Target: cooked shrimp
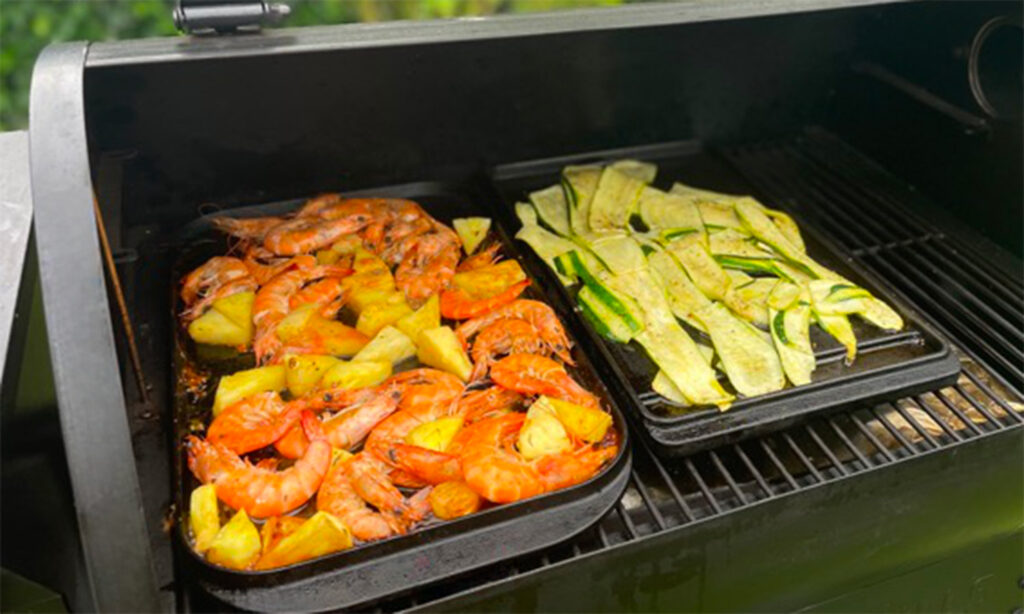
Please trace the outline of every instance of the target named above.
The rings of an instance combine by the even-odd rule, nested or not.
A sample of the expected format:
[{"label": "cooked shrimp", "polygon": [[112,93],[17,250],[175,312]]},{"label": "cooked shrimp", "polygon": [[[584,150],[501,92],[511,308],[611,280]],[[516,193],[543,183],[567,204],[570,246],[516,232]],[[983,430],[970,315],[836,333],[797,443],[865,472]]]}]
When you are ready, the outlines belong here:
[{"label": "cooked shrimp", "polygon": [[262,242],[267,233],[272,229],[286,221],[283,217],[236,218],[221,216],[210,219],[213,226],[219,230],[233,237],[249,241]]},{"label": "cooked shrimp", "polygon": [[587,445],[568,452],[543,456],[533,461],[527,461],[514,449],[515,439],[525,420],[525,413],[511,413],[478,422],[467,429],[468,435],[463,445],[460,458],[465,482],[481,497],[497,503],[513,502],[583,482],[596,474],[602,465],[617,454],[617,442],[601,447]]},{"label": "cooked shrimp", "polygon": [[[337,413],[325,419],[322,426],[325,435],[333,447],[348,450],[354,449],[365,439],[372,429],[396,410],[400,396],[396,391],[383,391],[375,389],[360,389],[344,399],[349,402],[341,405],[326,403],[340,408]],[[309,443],[302,429],[293,426],[286,436],[276,441],[275,446],[279,453],[288,458],[296,458],[302,455]],[[325,394],[321,393],[305,401],[305,407],[318,409]]]},{"label": "cooked shrimp", "polygon": [[[462,382],[453,375],[432,369],[418,369],[398,374],[389,379],[382,387],[400,393],[399,410],[382,421],[370,433],[367,439],[365,449],[384,462],[429,483],[435,483],[426,474],[432,471],[429,466],[435,460],[446,465],[438,471],[451,471],[451,465],[445,455],[430,456],[431,451],[404,444],[405,438],[416,426],[456,413],[458,401],[464,389]],[[399,453],[395,450],[403,446],[403,452]]]},{"label": "cooked shrimp", "polygon": [[282,344],[276,335],[277,324],[291,311],[291,297],[299,291],[305,283],[328,276],[343,276],[348,274],[350,270],[331,266],[317,266],[283,272],[266,283],[256,294],[253,306],[253,318],[256,328],[253,345],[257,360],[261,364],[269,358],[274,358]]},{"label": "cooked shrimp", "polygon": [[291,296],[289,303],[290,309],[294,310],[302,305],[313,304],[321,307],[319,312],[322,317],[333,318],[341,307],[344,301],[344,287],[340,277],[326,277],[303,288]]},{"label": "cooked shrimp", "polygon": [[[308,501],[317,491],[329,467],[332,455],[330,445],[323,439],[312,442],[305,454],[290,467],[281,471],[275,471],[262,466],[256,466],[241,458],[224,445],[212,443],[191,435],[187,440],[189,469],[203,483],[213,483],[219,499],[234,509],[244,509],[251,517],[262,518],[284,514],[296,509]],[[301,418],[304,424],[317,419],[313,413],[305,412]]]},{"label": "cooked shrimp", "polygon": [[295,213],[295,217],[302,217],[319,216],[322,211],[335,205],[342,200],[340,194],[334,193],[326,193],[314,197],[307,200],[301,208]]},{"label": "cooked shrimp", "polygon": [[291,268],[311,268],[317,265],[316,258],[307,254],[303,254],[292,257],[279,257],[259,245],[254,244],[247,247],[245,251],[244,262],[253,277],[261,286],[279,274]]},{"label": "cooked shrimp", "polygon": [[533,354],[512,354],[495,363],[491,368],[490,374],[493,381],[500,386],[528,395],[541,394],[572,402],[589,407],[600,408],[600,403],[597,397],[585,389],[570,376],[562,365],[548,358]]},{"label": "cooked shrimp", "polygon": [[523,402],[524,397],[517,392],[498,386],[492,386],[487,388],[468,392],[459,400],[458,415],[462,416],[466,425],[488,418],[507,413],[513,410]]},{"label": "cooked shrimp", "polygon": [[432,231],[417,237],[414,246],[408,251],[395,271],[394,275],[396,286],[402,290],[411,306],[417,307],[431,296],[449,287],[459,259],[460,251],[460,243],[456,234],[446,227],[435,222]]},{"label": "cooked shrimp", "polygon": [[308,253],[320,248],[330,245],[343,236],[358,231],[370,221],[370,216],[363,212],[349,217],[327,220],[316,217],[299,217],[278,225],[267,232],[262,245],[268,250],[278,255],[294,255]]},{"label": "cooked shrimp", "polygon": [[[320,487],[316,500],[317,509],[337,516],[352,532],[355,537],[364,541],[370,541],[383,539],[401,531],[404,526],[392,516],[385,516],[370,509],[352,486],[344,466],[352,458],[344,458],[340,455],[332,460],[331,465]],[[310,432],[313,439],[325,439],[327,434],[317,425],[311,427]]]},{"label": "cooked shrimp", "polygon": [[212,306],[215,301],[238,293],[254,291],[258,289],[258,285],[255,279],[251,277],[244,277],[227,283],[205,294],[202,298],[198,300],[182,313],[182,318],[187,322],[196,319]]},{"label": "cooked shrimp", "polygon": [[191,272],[184,279],[181,292],[181,297],[186,307],[191,307],[196,301],[213,293],[218,289],[232,282],[247,279],[250,275],[249,270],[240,259],[232,257],[216,256],[211,258]]},{"label": "cooked shrimp", "polygon": [[521,319],[511,318],[496,321],[480,331],[473,343],[471,354],[474,366],[470,379],[474,381],[486,376],[488,370],[498,356],[516,353],[548,355],[551,348],[540,336],[532,325]]},{"label": "cooked shrimp", "polygon": [[527,299],[518,299],[506,305],[499,307],[487,314],[464,322],[455,331],[464,345],[475,334],[498,320],[514,318],[526,321],[534,327],[553,352],[567,364],[574,364],[569,352],[570,344],[562,325],[552,308],[543,302]]},{"label": "cooked shrimp", "polygon": [[211,423],[207,432],[207,441],[224,446],[236,454],[244,454],[270,445],[286,434],[300,420],[301,410],[297,405],[285,403],[277,392],[265,392],[245,398],[225,408]]},{"label": "cooked shrimp", "polygon": [[442,291],[440,297],[440,309],[443,316],[449,319],[469,319],[482,316],[517,299],[522,292],[530,285],[530,280],[526,279],[513,284],[504,290],[490,297],[479,299],[473,299],[463,290],[457,287]]},{"label": "cooked shrimp", "polygon": [[488,247],[463,260],[457,267],[457,272],[465,272],[495,264],[499,260],[498,251],[501,246],[497,242]]},{"label": "cooked shrimp", "polygon": [[368,454],[364,451],[357,454],[344,465],[345,472],[352,486],[362,499],[374,506],[391,522],[403,523],[403,519],[410,518],[410,510],[402,494],[388,478],[386,466],[379,460]]}]

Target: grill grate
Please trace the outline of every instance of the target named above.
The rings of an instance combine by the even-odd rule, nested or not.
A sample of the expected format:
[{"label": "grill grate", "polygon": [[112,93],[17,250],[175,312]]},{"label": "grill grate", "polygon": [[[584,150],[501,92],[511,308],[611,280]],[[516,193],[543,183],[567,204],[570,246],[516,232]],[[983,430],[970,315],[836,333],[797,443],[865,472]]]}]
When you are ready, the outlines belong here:
[{"label": "grill grate", "polygon": [[888,282],[894,292],[930,317],[958,347],[962,372],[953,386],[889,403],[818,417],[782,432],[663,463],[650,453],[641,437],[635,438],[633,473],[622,499],[599,523],[564,544],[477,571],[457,579],[393,597],[368,607],[375,612],[436,608],[465,594],[500,585],[521,576],[545,571],[754,505],[1014,428],[1024,423],[1022,388],[1024,286],[1004,271],[986,269],[973,249],[951,237],[906,204],[922,200],[918,194],[833,137],[816,130],[790,140],[728,149],[723,155],[767,197],[797,213],[802,220],[827,233],[853,257]]}]

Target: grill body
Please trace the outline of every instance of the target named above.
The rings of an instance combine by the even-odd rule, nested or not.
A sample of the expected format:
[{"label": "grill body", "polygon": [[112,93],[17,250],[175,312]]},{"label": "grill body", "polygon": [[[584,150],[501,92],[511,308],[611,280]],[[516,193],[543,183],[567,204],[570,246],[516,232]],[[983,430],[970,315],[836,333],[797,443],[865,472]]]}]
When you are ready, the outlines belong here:
[{"label": "grill body", "polygon": [[[37,239],[56,394],[88,590],[76,592],[81,609],[218,609],[176,561],[162,524],[170,497],[170,330],[166,306],[169,236],[210,209],[421,180],[485,183],[487,171],[500,163],[679,140],[700,140],[765,194],[790,205],[935,324],[953,342],[964,367],[955,386],[876,407],[860,407],[747,442],[665,462],[637,443],[629,488],[621,501],[595,528],[565,544],[411,593],[400,588],[370,609],[784,609],[808,606],[889,609],[902,606],[899,590],[873,602],[857,591],[930,564],[965,556],[963,582],[995,577],[986,597],[955,591],[941,604],[1000,603],[1019,595],[1021,508],[1021,271],[1019,239],[1003,229],[1021,227],[1020,121],[989,118],[973,104],[963,62],[955,53],[985,21],[1021,9],[1006,3],[862,5],[810,12],[782,4],[771,14],[754,14],[747,2],[725,2],[713,10],[685,4],[467,23],[415,24],[282,30],[258,36],[50,47],[40,59],[33,82],[31,144]],[[92,189],[98,198],[140,348],[145,395],[137,390],[115,304],[108,295],[92,213]]]}]

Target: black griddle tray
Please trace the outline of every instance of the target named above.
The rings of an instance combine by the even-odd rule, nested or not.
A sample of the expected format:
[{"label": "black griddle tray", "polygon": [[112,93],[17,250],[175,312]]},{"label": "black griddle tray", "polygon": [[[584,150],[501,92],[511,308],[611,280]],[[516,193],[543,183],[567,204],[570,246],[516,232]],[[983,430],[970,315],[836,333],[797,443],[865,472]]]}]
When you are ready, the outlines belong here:
[{"label": "black griddle tray", "polygon": [[[542,549],[572,537],[595,523],[618,501],[627,484],[631,465],[628,432],[623,414],[604,385],[608,375],[600,376],[581,346],[574,344],[573,357],[578,365],[568,371],[587,388],[599,395],[610,410],[620,435],[620,452],[614,460],[586,483],[512,504],[500,505],[454,521],[429,523],[409,534],[357,545],[351,549],[282,568],[265,571],[233,571],[210,564],[192,549],[186,534],[189,494],[199,484],[189,471],[182,443],[199,417],[207,424],[215,381],[203,400],[190,399],[177,377],[194,355],[195,347],[174,316],[183,308],[177,296],[178,279],[211,256],[228,253],[227,239],[212,230],[209,214],[187,225],[176,237],[182,253],[172,272],[172,321],[175,329],[174,376],[175,403],[173,459],[179,547],[187,569],[208,593],[238,608],[263,611],[318,611],[344,609],[447,579],[480,567]],[[448,225],[454,217],[489,214],[472,188],[435,183],[416,183],[355,192],[348,195],[409,198],[421,204],[427,212]],[[229,210],[225,214],[235,217],[277,215],[294,210],[303,203],[302,199]],[[218,375],[254,365],[251,353],[241,360],[237,356],[219,363],[206,356],[203,365]],[[500,223],[494,222],[489,239],[500,241],[505,258],[523,258]],[[525,295],[552,302],[546,283],[535,281]],[[560,312],[570,338],[581,336],[574,326],[570,314]]]},{"label": "black griddle tray", "polygon": [[[632,407],[638,427],[661,455],[683,455],[784,428],[812,414],[907,396],[953,384],[960,366],[948,343],[912,309],[891,297],[882,283],[847,258],[811,226],[795,216],[804,238],[809,256],[866,289],[895,308],[906,321],[904,330],[888,333],[856,318],[850,318],[858,341],[858,353],[853,365],[846,365],[844,348],[817,326],[811,326],[811,338],[817,361],[812,383],[751,398],[740,398],[724,413],[713,407],[685,408],[652,392],[650,385],[658,369],[636,342],[624,344],[604,340],[577,310],[576,317],[618,381],[613,387],[624,404]],[[785,210],[786,205],[761,196],[725,160],[705,150],[699,142],[687,141],[510,164],[497,167],[490,176],[502,219],[511,229],[520,227],[514,216],[514,203],[528,200],[528,193],[558,183],[562,167],[572,164],[591,164],[631,158],[658,164],[656,186],[667,190],[678,181],[701,188],[735,194],[752,194],[770,207]],[[574,309],[576,289],[563,287],[549,267],[527,246],[524,264],[532,275],[543,278],[569,307]],[[705,335],[683,324],[696,339]],[[722,384],[731,389],[725,377]]]}]

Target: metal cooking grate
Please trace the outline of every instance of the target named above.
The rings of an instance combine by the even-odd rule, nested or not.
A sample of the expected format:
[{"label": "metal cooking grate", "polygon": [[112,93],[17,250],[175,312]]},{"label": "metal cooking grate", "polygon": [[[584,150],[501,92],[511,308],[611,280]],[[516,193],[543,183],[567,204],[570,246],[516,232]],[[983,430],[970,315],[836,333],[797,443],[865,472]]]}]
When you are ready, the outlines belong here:
[{"label": "metal cooking grate", "polygon": [[970,248],[954,240],[904,204],[918,195],[833,137],[814,131],[795,139],[728,150],[724,154],[766,197],[795,211],[801,219],[832,235],[851,255],[885,279],[906,300],[932,318],[961,349],[962,374],[954,386],[893,402],[822,417],[779,433],[662,464],[637,437],[630,485],[620,501],[598,524],[567,543],[436,586],[374,604],[375,612],[427,608],[466,593],[579,559],[771,499],[1020,426],[1024,422],[1021,389],[1023,287],[1006,273],[980,268]]}]

